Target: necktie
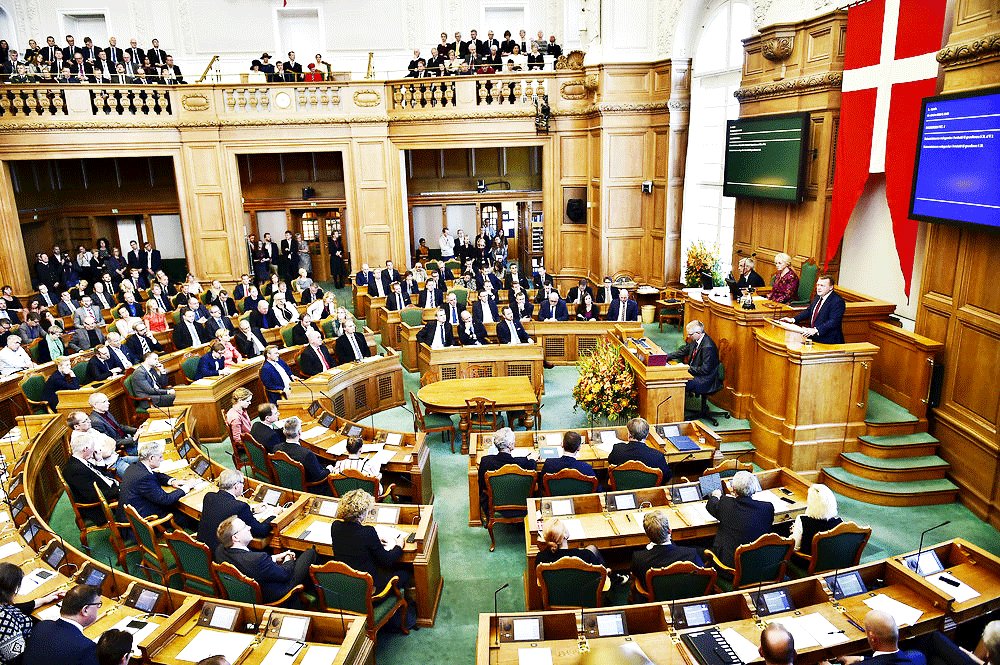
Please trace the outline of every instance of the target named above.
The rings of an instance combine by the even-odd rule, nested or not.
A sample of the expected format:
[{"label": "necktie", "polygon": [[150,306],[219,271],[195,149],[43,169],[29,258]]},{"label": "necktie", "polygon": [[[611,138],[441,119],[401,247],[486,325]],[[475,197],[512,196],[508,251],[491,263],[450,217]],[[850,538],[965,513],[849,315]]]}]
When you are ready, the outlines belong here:
[{"label": "necktie", "polygon": [[349,341],[351,345],[353,352],[355,356],[355,359],[360,360],[362,356],[360,349],[357,343],[356,337],[352,334],[353,335],[349,335]]},{"label": "necktie", "polygon": [[110,50],[111,60],[113,63],[116,62],[116,48],[113,47],[108,50]]},{"label": "necktie", "polygon": [[477,342],[477,337],[476,337],[474,324],[470,324],[467,328],[467,334],[469,335],[473,342]]},{"label": "necktie", "polygon": [[325,356],[322,352],[321,349],[317,348],[316,352],[320,359],[324,371],[329,369],[329,365],[326,360]]},{"label": "necktie", "polygon": [[223,316],[228,316],[228,313],[226,305],[224,299],[220,299],[218,302],[219,305]]},{"label": "necktie", "polygon": [[436,345],[443,347],[444,345],[444,337],[443,332],[444,330],[442,325],[438,324],[436,327],[436,335],[435,333],[436,341]]},{"label": "necktie", "polygon": [[117,422],[109,410],[105,415],[105,417],[118,437],[120,438],[124,435],[124,431]]},{"label": "necktie", "polygon": [[824,303],[825,297],[821,297],[817,302],[815,307],[814,307],[810,321],[810,325],[813,326],[818,317],[818,313]]},{"label": "necktie", "polygon": [[428,290],[427,304],[425,305],[429,308],[434,308],[434,290]]},{"label": "necktie", "polygon": [[508,322],[508,326],[510,331],[510,344],[518,344],[520,340],[517,333],[516,327],[513,322]]},{"label": "necktie", "polygon": [[452,317],[451,316],[453,325],[458,323],[458,319],[457,310],[456,306],[452,305],[451,307]]},{"label": "necktie", "polygon": [[150,348],[146,341],[144,336],[141,335],[138,337],[144,356],[150,352]]},{"label": "necktie", "polygon": [[621,322],[625,321],[626,301],[622,300],[619,300],[619,310],[618,321]]}]

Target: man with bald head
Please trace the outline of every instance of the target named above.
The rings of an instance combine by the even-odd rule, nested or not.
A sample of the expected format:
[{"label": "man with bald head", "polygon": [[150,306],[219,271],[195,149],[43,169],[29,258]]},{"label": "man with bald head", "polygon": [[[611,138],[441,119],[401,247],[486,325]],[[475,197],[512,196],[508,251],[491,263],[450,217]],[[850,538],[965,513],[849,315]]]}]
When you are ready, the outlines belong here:
[{"label": "man with bald head", "polygon": [[777,621],[768,625],[761,633],[759,652],[766,665],[792,665],[796,657],[793,635]]},{"label": "man with bald head", "polygon": [[844,665],[852,665],[856,663],[863,663],[867,665],[926,665],[926,658],[921,652],[913,650],[900,650],[898,645],[899,637],[898,628],[894,619],[890,614],[876,610],[872,610],[865,616],[864,625],[869,644],[873,652],[872,656],[868,657],[856,656],[843,656],[837,660]]}]

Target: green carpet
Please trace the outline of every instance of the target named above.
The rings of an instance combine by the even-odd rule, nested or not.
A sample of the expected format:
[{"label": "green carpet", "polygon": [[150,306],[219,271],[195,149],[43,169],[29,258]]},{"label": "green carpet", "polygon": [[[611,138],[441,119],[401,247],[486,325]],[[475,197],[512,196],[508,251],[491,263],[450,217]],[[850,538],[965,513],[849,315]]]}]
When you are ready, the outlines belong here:
[{"label": "green carpet", "polygon": [[[492,612],[494,590],[506,583],[511,585],[499,595],[500,611],[523,611],[524,542],[522,528],[515,525],[497,525],[497,551],[489,553],[489,537],[483,528],[468,528],[467,457],[450,453],[450,447],[436,435],[428,437],[432,451],[431,460],[444,589],[435,627],[412,632],[409,637],[383,630],[378,639],[377,658],[379,665],[409,665],[413,663],[462,664],[473,663],[479,612]],[[872,527],[874,531],[863,558],[867,562],[917,548],[916,535],[923,529],[949,519],[952,523],[934,532],[931,543],[960,536],[1000,555],[1000,534],[958,503],[917,508],[895,508],[869,505],[838,496],[841,516]],[[543,397],[543,428],[552,429],[586,426],[586,418],[581,411],[574,411],[570,394],[576,378],[575,367],[557,367],[545,372],[546,393]],[[57,505],[52,521],[52,527],[70,543],[78,543],[78,534],[65,496]],[[401,407],[375,415],[375,426],[403,430],[412,430],[412,416]],[[665,348],[675,348],[681,337],[674,327],[661,335],[653,324],[645,327],[648,335]],[[91,537],[94,556],[106,561],[111,552],[101,535]],[[227,443],[206,446],[215,460],[230,465]],[[404,389],[415,391],[419,385],[418,376],[404,371]],[[338,301],[350,303],[348,289],[338,293]]]},{"label": "green carpet", "polygon": [[865,418],[866,422],[878,424],[882,423],[915,422],[919,419],[904,408],[881,395],[870,390],[868,392],[868,404]]},{"label": "green carpet", "polygon": [[949,491],[958,489],[957,485],[946,479],[936,479],[905,481],[881,481],[863,477],[851,473],[840,467],[823,468],[825,473],[840,481],[858,488],[892,494],[918,494],[923,493]]}]

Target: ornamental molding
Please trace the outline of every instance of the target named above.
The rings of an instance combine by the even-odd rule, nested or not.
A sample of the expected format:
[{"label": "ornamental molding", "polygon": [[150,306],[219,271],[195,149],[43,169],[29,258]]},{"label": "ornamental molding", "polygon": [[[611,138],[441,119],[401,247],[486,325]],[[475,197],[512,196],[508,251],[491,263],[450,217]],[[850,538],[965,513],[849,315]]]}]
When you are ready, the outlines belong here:
[{"label": "ornamental molding", "polygon": [[943,65],[962,64],[971,63],[1000,54],[1000,33],[995,33],[976,39],[960,43],[940,50],[936,56],[937,61]]},{"label": "ornamental molding", "polygon": [[363,107],[371,107],[378,106],[381,102],[381,97],[379,93],[372,89],[364,89],[353,92],[353,99],[356,106]]},{"label": "ornamental molding", "polygon": [[843,76],[842,72],[827,72],[825,73],[740,88],[733,93],[738,100],[753,100],[785,96],[798,93],[806,90],[813,92],[825,89],[839,89],[842,84]]},{"label": "ornamental molding", "polygon": [[202,94],[185,94],[181,100],[181,105],[185,110],[193,112],[199,112],[207,110],[210,105],[208,97]]},{"label": "ornamental molding", "polygon": [[584,66],[585,52],[578,50],[573,50],[567,55],[560,55],[555,64],[555,70],[583,70]]},{"label": "ornamental molding", "polygon": [[794,37],[779,37],[765,40],[762,45],[762,53],[763,57],[772,62],[779,62],[785,60],[793,53]]},{"label": "ornamental molding", "polygon": [[560,86],[560,94],[563,99],[570,100],[578,100],[583,99],[588,96],[589,92],[585,79],[575,79],[563,82]]},{"label": "ornamental molding", "polygon": [[690,99],[671,99],[668,103],[668,109],[671,113],[676,112],[685,112],[690,110]]}]

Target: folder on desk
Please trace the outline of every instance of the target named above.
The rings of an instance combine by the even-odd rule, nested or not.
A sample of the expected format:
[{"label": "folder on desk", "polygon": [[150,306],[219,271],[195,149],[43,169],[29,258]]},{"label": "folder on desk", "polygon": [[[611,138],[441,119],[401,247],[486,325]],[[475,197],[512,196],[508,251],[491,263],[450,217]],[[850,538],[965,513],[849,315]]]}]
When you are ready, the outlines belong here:
[{"label": "folder on desk", "polygon": [[685,435],[681,435],[679,436],[675,436],[667,437],[667,440],[676,447],[679,451],[683,452],[700,451],[700,445],[690,437]]},{"label": "folder on desk", "polygon": [[741,661],[733,649],[722,635],[718,628],[710,628],[680,635],[682,640],[701,665],[743,665]]}]

